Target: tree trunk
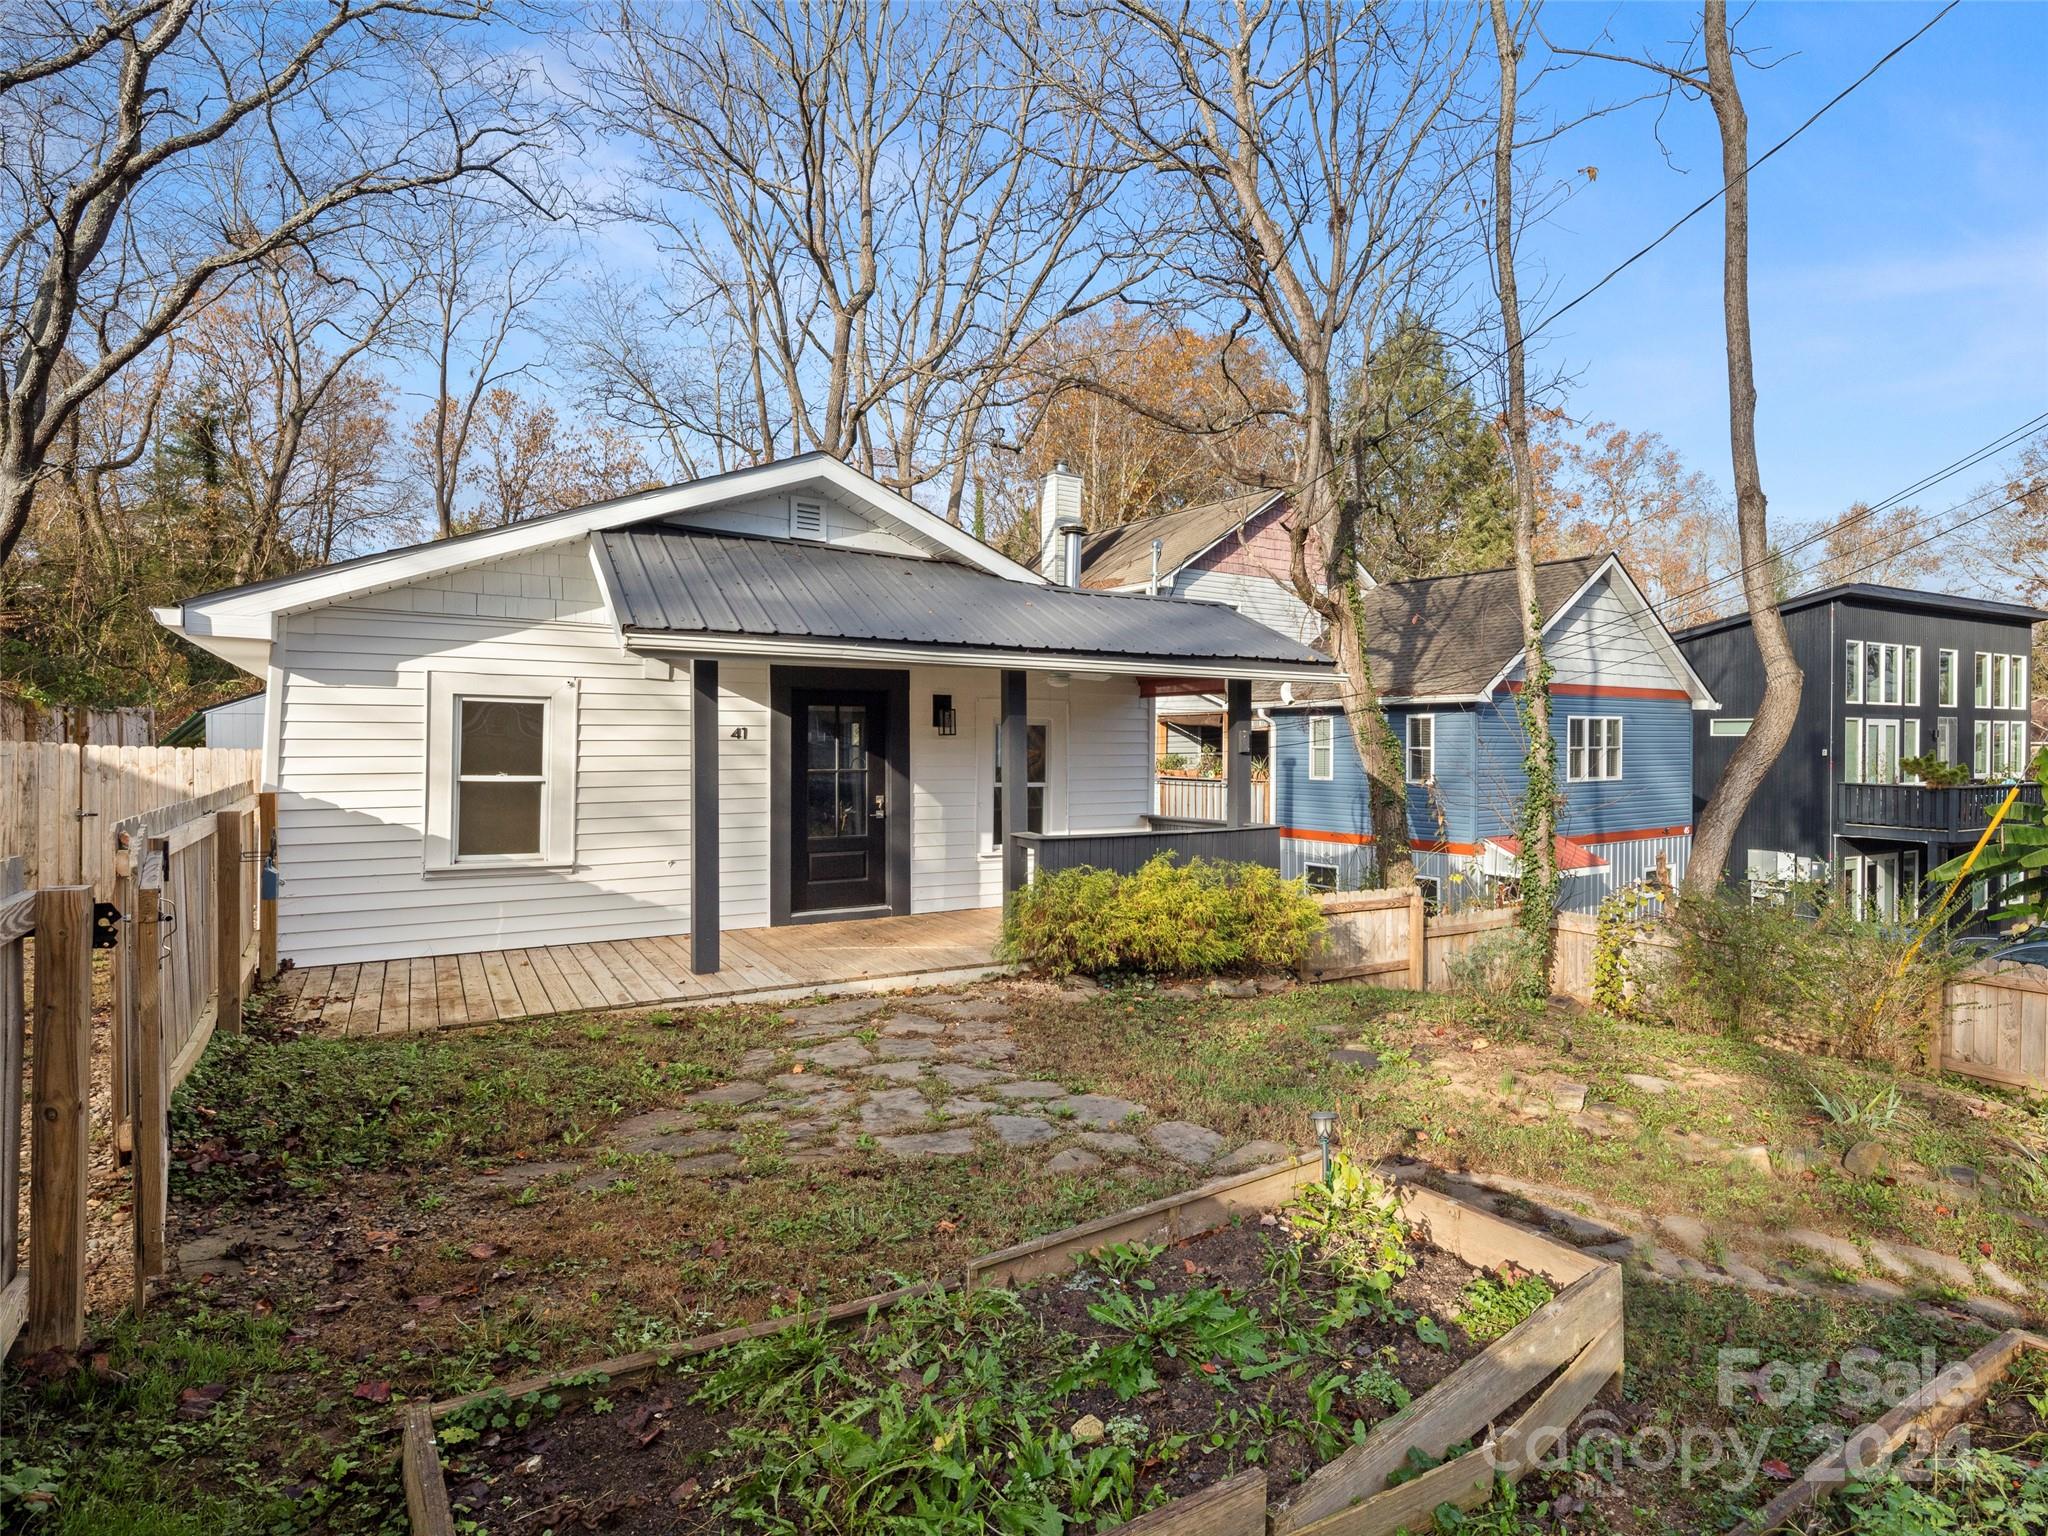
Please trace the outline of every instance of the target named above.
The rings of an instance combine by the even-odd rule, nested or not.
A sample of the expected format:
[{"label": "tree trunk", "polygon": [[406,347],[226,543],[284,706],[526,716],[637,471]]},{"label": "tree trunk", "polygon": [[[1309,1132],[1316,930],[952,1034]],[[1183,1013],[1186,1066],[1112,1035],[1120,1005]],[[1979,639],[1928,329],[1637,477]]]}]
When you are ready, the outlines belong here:
[{"label": "tree trunk", "polygon": [[1489,0],[1499,66],[1499,105],[1494,161],[1494,242],[1506,357],[1506,432],[1515,488],[1514,562],[1525,652],[1524,685],[1516,701],[1527,738],[1524,757],[1525,786],[1519,815],[1522,928],[1537,948],[1536,974],[1546,995],[1555,953],[1554,913],[1559,885],[1555,843],[1558,802],[1556,753],[1551,731],[1550,670],[1543,649],[1541,612],[1535,582],[1535,502],[1526,396],[1525,361],[1513,242],[1514,137],[1518,116],[1518,48],[1504,0]]},{"label": "tree trunk", "polygon": [[1749,804],[1784,747],[1795,724],[1803,678],[1780,613],[1755,438],[1755,390],[1748,298],[1747,122],[1734,74],[1725,0],[1706,0],[1704,37],[1710,94],[1720,132],[1724,178],[1724,297],[1731,444],[1743,581],[1753,636],[1765,671],[1766,687],[1750,732],[1738,745],[1698,821],[1683,889],[1690,895],[1710,895],[1721,882],[1739,824]]}]

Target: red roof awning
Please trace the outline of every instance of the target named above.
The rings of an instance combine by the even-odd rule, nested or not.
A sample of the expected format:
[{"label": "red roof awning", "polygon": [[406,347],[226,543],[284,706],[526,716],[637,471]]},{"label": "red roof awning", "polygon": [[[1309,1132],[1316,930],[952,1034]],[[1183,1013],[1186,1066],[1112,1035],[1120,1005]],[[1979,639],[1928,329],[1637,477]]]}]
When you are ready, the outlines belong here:
[{"label": "red roof awning", "polygon": [[[1584,845],[1562,836],[1553,839],[1556,864],[1561,872],[1576,875],[1592,873],[1607,868],[1607,861]],[[1486,850],[1498,850],[1507,857],[1502,862],[1512,861],[1516,868],[1488,869],[1488,873],[1511,875],[1518,872],[1522,840],[1513,836],[1485,838]]]}]

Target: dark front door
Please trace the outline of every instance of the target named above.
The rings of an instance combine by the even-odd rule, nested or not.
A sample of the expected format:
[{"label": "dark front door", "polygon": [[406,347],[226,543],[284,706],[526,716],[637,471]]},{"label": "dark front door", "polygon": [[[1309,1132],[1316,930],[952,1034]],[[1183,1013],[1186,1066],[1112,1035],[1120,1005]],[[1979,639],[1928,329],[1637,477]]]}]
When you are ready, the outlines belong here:
[{"label": "dark front door", "polygon": [[883,906],[888,903],[887,819],[890,814],[886,752],[889,699],[887,693],[833,689],[796,689],[791,704],[790,908],[793,913]]}]

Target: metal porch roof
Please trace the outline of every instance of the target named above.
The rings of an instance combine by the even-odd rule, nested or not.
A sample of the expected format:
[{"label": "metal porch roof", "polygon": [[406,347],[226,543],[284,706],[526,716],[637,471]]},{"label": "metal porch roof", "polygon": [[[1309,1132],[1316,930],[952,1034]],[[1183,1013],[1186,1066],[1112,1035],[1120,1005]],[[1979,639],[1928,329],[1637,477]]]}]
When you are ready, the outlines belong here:
[{"label": "metal porch roof", "polygon": [[1330,658],[1220,604],[1024,584],[946,560],[881,554],[820,544],[653,525],[594,533],[592,545],[625,632],[906,645],[1064,657],[1271,665],[1284,668],[1328,667]]}]

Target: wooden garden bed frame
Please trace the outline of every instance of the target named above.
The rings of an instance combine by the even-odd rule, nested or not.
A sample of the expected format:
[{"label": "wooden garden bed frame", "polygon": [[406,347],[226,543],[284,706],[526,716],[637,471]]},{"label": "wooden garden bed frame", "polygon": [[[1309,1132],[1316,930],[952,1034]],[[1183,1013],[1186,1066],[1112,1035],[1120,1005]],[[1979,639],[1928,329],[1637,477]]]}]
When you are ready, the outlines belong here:
[{"label": "wooden garden bed frame", "polygon": [[[1301,1484],[1282,1507],[1269,1507],[1264,1469],[1255,1469],[1144,1514],[1121,1529],[1134,1536],[1387,1536],[1403,1527],[1421,1528],[1443,1502],[1471,1509],[1490,1498],[1497,1475],[1516,1481],[1557,1443],[1605,1384],[1618,1378],[1623,1364],[1622,1284],[1620,1267],[1409,1181],[1391,1185],[1418,1237],[1482,1270],[1510,1263],[1543,1275],[1558,1289],[1553,1299]],[[937,1279],[809,1312],[780,1316],[662,1347],[404,1409],[401,1466],[414,1536],[452,1536],[454,1525],[434,1433],[436,1424],[478,1402],[554,1392],[565,1401],[646,1382],[675,1362],[806,1323],[837,1323],[867,1316],[936,1289]],[[1310,1152],[983,1256],[945,1283],[954,1288],[1013,1287],[1065,1272],[1091,1253],[1118,1242],[1178,1243],[1218,1230],[1237,1218],[1276,1211],[1321,1174],[1320,1154]],[[1478,1446],[1392,1488],[1386,1483],[1415,1449],[1436,1458],[1465,1441]],[[1513,1421],[1502,1422],[1511,1408],[1534,1391],[1537,1395]]]},{"label": "wooden garden bed frame", "polygon": [[1852,1475],[1881,1467],[1897,1449],[1911,1441],[1930,1448],[1973,1411],[2023,1351],[2048,1351],[2048,1339],[2024,1329],[2011,1329],[1986,1344],[1961,1363],[1944,1370],[1877,1420],[1864,1424],[1847,1436],[1842,1445],[1818,1458],[1753,1519],[1736,1528],[1729,1536],[1762,1536],[1781,1529],[1808,1505],[1840,1489]]}]

